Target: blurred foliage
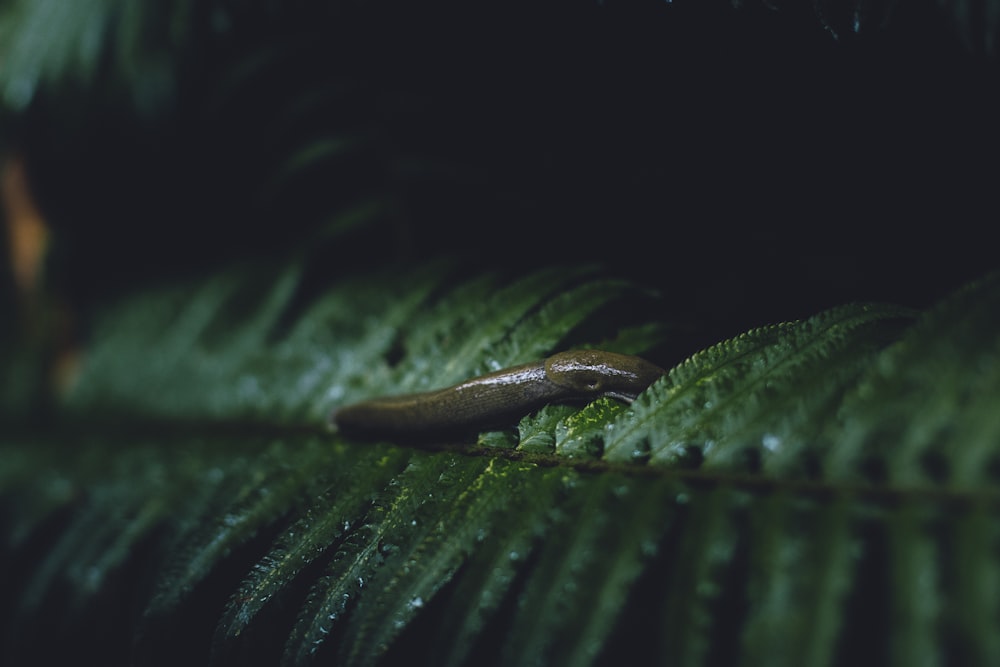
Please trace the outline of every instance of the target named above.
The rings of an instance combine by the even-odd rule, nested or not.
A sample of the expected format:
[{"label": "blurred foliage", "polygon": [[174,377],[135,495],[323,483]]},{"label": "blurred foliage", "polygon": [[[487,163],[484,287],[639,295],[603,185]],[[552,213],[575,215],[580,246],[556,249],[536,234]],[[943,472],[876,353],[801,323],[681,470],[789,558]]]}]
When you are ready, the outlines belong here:
[{"label": "blurred foliage", "polygon": [[[713,320],[733,313],[724,334],[856,299],[897,300],[924,306],[993,266],[980,229],[992,220],[993,156],[1000,150],[999,105],[992,60],[969,51],[934,1],[816,3],[821,13],[875,15],[869,30],[829,33],[808,3],[745,3],[642,0],[524,3],[471,7],[465,3],[331,0],[170,2],[7,0],[0,28],[1,142],[27,159],[35,192],[57,234],[49,280],[87,301],[143,283],[296,244],[362,201],[378,200],[387,208],[378,225],[354,227],[354,268],[443,253],[468,254],[493,265],[539,267],[553,261],[602,261],[620,273],[663,288],[697,271],[698,285],[675,293],[682,306]],[[970,234],[905,234],[906,220],[967,221]],[[989,17],[994,1],[955,3],[954,10]],[[652,243],[634,240],[653,228],[660,233]],[[631,233],[605,233],[628,221]]]}]

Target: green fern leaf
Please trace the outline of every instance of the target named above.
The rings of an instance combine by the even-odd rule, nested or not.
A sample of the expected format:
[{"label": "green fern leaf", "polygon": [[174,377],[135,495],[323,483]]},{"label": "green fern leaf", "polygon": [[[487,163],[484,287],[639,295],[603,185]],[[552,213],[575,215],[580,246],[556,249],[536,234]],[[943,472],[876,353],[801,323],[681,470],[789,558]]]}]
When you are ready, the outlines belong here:
[{"label": "green fern leaf", "polygon": [[[731,91],[796,89],[798,143],[831,146],[830,126],[853,138],[841,152],[864,166],[864,141],[894,147],[863,113],[846,119],[835,100],[878,83],[887,60],[875,58],[867,79],[852,55],[806,54],[805,66],[838,73],[800,91],[784,79],[750,75],[784,63],[769,52],[743,62],[742,48],[780,24],[758,22],[741,34],[710,5],[659,8],[659,21],[622,23],[611,6],[597,10],[612,21],[598,29],[589,9],[541,8],[531,25],[585,25],[585,50],[555,40],[560,59],[536,64],[538,46],[507,51],[495,70],[471,40],[435,44],[441,8],[350,2],[135,2],[131,0],[8,0],[0,9],[0,145],[26,164],[47,215],[77,253],[61,287],[93,297],[82,372],[66,394],[47,396],[45,345],[0,337],[0,663],[287,665],[671,665],[1000,664],[1000,412],[1000,276],[989,275],[921,313],[893,305],[851,304],[798,321],[757,328],[699,351],[682,344],[676,304],[582,262],[596,256],[669,285],[684,304],[716,291],[729,259],[715,231],[685,237],[684,204],[703,208],[705,191],[736,186],[734,202],[783,182],[837,192],[828,159],[781,151],[791,168],[744,181],[738,158],[720,180],[705,178],[702,160],[760,153],[741,128],[758,123],[770,150],[783,97],[740,108],[737,122],[715,122]],[[434,389],[572,347],[649,355],[670,372],[629,405],[603,397],[586,405],[551,405],[480,433],[413,443],[356,441],[328,428],[330,409],[373,397]],[[914,116],[931,150],[976,107],[967,133],[984,152],[991,149],[992,103],[973,76],[962,113]],[[705,96],[704,73],[677,81],[667,102],[618,80],[639,82],[677,54],[707,54],[708,72],[732,76]],[[874,3],[814,2],[821,24],[843,37],[900,16]],[[992,51],[1000,0],[977,0],[948,7],[968,44]],[[176,247],[201,257],[212,272],[159,275],[154,288],[107,259],[143,266],[160,250],[179,273]],[[978,166],[932,183],[948,204],[993,202],[965,188]],[[921,77],[871,104],[890,113],[927,96]],[[911,187],[943,151],[910,166],[911,150],[893,162]],[[950,43],[928,56],[941,72],[966,74]],[[650,242],[642,217],[676,231],[669,248]],[[666,206],[645,190],[664,177],[674,183]],[[454,242],[465,262],[423,262]],[[442,50],[448,58],[415,53],[409,35]],[[692,15],[704,21],[703,31],[680,37]],[[905,200],[882,180],[882,204]],[[86,293],[97,273],[115,289]],[[420,70],[460,62],[436,78]],[[679,140],[665,117],[699,141]],[[10,317],[17,306],[4,296],[1,315]],[[645,39],[669,47],[632,50]],[[758,261],[754,248],[732,254]],[[609,185],[603,198],[583,191]]]},{"label": "green fern leaf", "polygon": [[[431,388],[552,350],[574,328],[627,347],[630,334],[602,316],[611,304],[635,298],[633,287],[599,278],[592,269],[544,272],[508,280],[494,274],[454,283],[454,268],[418,270],[404,283],[376,273],[321,292],[307,287],[307,272],[293,266],[269,274],[239,268],[196,289],[181,287],[123,302],[103,312],[85,371],[60,410],[59,436],[5,441],[6,552],[21,560],[44,544],[44,554],[11,599],[17,618],[3,639],[13,655],[55,604],[67,620],[86,612],[152,549],[134,656],[150,664],[193,608],[204,606],[215,629],[182,650],[222,664],[249,662],[395,664],[416,654],[450,666],[493,658],[516,664],[597,664],[629,654],[671,664],[832,664],[856,655],[860,642],[880,637],[875,655],[947,659],[957,651],[983,663],[994,655],[997,571],[989,462],[995,457],[987,398],[995,389],[995,277],[988,277],[919,317],[893,306],[844,306],[806,320],[758,329],[694,354],[629,406],[603,398],[586,406],[549,406],[502,431],[455,443],[426,443],[432,452],[386,443],[360,443],[324,432],[326,413],[354,398]],[[89,434],[67,459],[53,458],[71,433]],[[660,341],[670,327],[635,327],[639,340]],[[960,410],[969,418],[942,431],[943,414]],[[25,485],[25,474],[47,466],[48,481]],[[45,527],[58,516],[66,524],[47,540]],[[908,401],[923,407],[910,421],[901,416]],[[960,508],[956,523],[943,522],[949,508]],[[226,336],[225,318],[244,323]],[[169,431],[136,437],[153,426]]]}]

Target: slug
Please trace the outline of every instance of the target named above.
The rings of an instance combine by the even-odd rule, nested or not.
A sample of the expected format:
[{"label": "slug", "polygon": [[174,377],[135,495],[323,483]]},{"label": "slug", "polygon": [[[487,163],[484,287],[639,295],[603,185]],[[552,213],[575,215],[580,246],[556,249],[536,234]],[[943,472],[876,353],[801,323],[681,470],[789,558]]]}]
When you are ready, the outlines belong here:
[{"label": "slug", "polygon": [[373,399],[333,410],[329,420],[337,430],[351,436],[409,438],[476,430],[506,424],[550,403],[584,402],[606,396],[628,403],[667,371],[639,357],[595,350],[560,352],[544,360],[512,367],[469,380],[448,388],[422,393]]}]

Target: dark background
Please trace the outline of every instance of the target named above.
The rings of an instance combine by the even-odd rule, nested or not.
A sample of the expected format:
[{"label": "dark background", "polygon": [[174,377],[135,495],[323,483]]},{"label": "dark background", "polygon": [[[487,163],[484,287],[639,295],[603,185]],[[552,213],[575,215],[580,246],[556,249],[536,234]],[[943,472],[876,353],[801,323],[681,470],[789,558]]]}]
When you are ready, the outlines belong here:
[{"label": "dark background", "polygon": [[[771,10],[756,2],[734,9],[728,2],[609,2],[420,3],[384,2],[245,4],[238,10],[199,9],[162,66],[163,45],[150,38],[145,53],[158,71],[140,59],[129,70],[110,40],[100,77],[85,87],[55,81],[25,111],[7,114],[8,146],[27,159],[35,192],[60,240],[51,259],[53,282],[83,304],[160,279],[219,266],[233,256],[273,255],[307,237],[350,202],[378,196],[391,203],[387,221],[337,239],[330,254],[331,273],[447,255],[462,257],[479,269],[528,270],[536,266],[594,261],[661,290],[681,308],[738,329],[806,314],[857,298],[924,306],[994,267],[1000,104],[996,65],[935,3],[826,3],[826,26],[808,3]],[[365,148],[347,159],[298,171],[276,198],[262,206],[254,197],[296,149],[329,136],[365,137]],[[852,32],[854,7],[862,7],[859,33]]]}]

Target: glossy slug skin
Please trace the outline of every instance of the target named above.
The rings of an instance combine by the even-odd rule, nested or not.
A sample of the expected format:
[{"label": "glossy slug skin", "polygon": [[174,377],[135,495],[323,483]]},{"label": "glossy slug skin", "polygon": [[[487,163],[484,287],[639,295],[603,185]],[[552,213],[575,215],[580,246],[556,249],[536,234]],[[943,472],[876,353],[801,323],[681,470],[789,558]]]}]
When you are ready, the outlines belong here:
[{"label": "glossy slug skin", "polygon": [[569,392],[575,392],[581,399],[591,399],[600,396],[608,396],[629,403],[651,384],[667,373],[663,369],[639,357],[595,350],[583,350],[558,353],[545,360],[546,378],[563,387]]},{"label": "glossy slug skin", "polygon": [[516,366],[466,381],[451,387],[423,393],[373,399],[335,410],[329,418],[339,431],[351,436],[403,438],[469,431],[509,423],[550,403],[583,402],[606,396],[629,402],[654,381],[665,374],[664,370],[638,357],[594,350],[561,352],[543,361]]}]

